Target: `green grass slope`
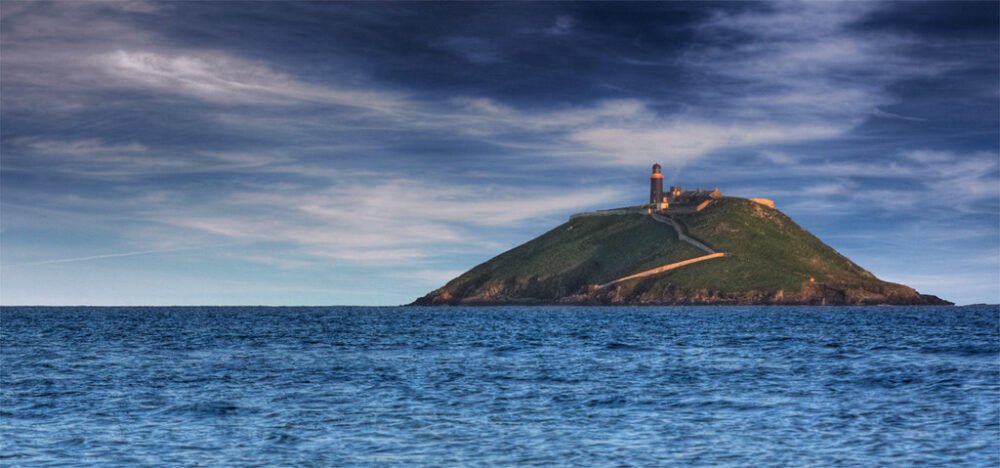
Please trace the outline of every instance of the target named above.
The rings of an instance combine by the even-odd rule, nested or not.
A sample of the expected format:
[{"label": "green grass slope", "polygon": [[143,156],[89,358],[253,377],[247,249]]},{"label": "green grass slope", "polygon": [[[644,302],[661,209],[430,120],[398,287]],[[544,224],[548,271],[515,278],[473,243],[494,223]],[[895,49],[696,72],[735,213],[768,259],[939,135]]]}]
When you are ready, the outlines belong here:
[{"label": "green grass slope", "polygon": [[455,297],[468,297],[506,287],[516,286],[520,298],[553,299],[570,294],[588,285],[603,283],[639,271],[701,255],[700,251],[678,239],[675,232],[670,226],[654,221],[647,216],[637,214],[575,218],[561,225],[537,238],[508,251],[476,267],[448,283],[443,289]]},{"label": "green grass slope", "polygon": [[861,304],[937,304],[948,303],[932,296],[922,296],[910,288],[880,280],[828,246],[779,211],[744,199],[727,197],[714,202],[701,212],[672,215],[690,236],[727,255],[655,275],[618,283],[606,288],[595,288],[600,284],[663,265],[701,256],[705,253],[678,239],[674,228],[642,214],[576,218],[528,242],[487,261],[416,301],[417,305],[454,304],[549,303],[633,304],[772,304],[776,303]]},{"label": "green grass slope", "polygon": [[819,283],[840,288],[877,288],[885,284],[798,225],[781,212],[741,198],[725,198],[714,203],[700,213],[674,216],[687,227],[688,234],[729,255],[726,259],[695,264],[661,276],[650,286],[654,288],[674,287],[706,289],[728,292],[753,290],[770,291],[796,291],[812,277]]}]

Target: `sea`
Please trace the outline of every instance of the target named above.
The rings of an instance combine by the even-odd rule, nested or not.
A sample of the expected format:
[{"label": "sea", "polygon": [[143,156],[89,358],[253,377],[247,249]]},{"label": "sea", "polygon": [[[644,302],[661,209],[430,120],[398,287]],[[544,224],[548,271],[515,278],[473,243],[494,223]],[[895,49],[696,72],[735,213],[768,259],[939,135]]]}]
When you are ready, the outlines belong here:
[{"label": "sea", "polygon": [[64,308],[7,307],[0,309],[0,465],[7,466],[457,466],[692,466],[870,466],[879,465],[1000,466],[1000,309],[996,306],[962,307],[494,307],[474,308],[264,307]]}]

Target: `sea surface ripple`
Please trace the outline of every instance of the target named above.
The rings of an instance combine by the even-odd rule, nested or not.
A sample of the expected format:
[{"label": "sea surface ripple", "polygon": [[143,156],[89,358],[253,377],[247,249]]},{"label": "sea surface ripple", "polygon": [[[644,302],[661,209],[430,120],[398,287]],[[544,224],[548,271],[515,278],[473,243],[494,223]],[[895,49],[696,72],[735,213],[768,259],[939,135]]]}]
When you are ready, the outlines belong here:
[{"label": "sea surface ripple", "polygon": [[994,306],[956,308],[649,307],[645,308],[523,307],[483,308],[211,308],[1,308],[0,324],[0,464],[11,465],[587,465],[843,465],[917,464],[1000,466],[1000,311]]}]

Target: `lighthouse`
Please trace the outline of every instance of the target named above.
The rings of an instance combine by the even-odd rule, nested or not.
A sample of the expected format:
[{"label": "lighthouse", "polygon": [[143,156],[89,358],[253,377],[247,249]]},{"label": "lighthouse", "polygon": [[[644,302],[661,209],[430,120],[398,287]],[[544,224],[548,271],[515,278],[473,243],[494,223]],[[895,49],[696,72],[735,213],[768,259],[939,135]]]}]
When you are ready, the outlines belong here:
[{"label": "lighthouse", "polygon": [[652,167],[652,173],[650,176],[650,204],[652,209],[659,209],[659,206],[663,198],[663,177],[660,164],[654,164]]}]

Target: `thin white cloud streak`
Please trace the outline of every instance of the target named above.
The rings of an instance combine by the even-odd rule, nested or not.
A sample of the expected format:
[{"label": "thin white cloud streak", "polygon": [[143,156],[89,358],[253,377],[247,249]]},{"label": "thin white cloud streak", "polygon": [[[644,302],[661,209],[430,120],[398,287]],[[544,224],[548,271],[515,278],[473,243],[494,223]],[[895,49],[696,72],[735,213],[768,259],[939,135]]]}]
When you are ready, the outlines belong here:
[{"label": "thin white cloud streak", "polygon": [[93,138],[80,140],[64,141],[40,140],[25,140],[24,145],[30,147],[34,152],[43,153],[68,154],[74,157],[91,157],[112,154],[131,154],[148,153],[148,147],[134,142],[126,144],[107,144],[98,139]]},{"label": "thin white cloud streak", "polygon": [[926,119],[906,116],[886,111],[876,108],[872,113],[873,116],[895,119],[907,121],[922,122],[926,122],[928,120]]},{"label": "thin white cloud streak", "polygon": [[93,60],[97,67],[122,86],[140,88],[162,93],[186,95],[209,101],[227,104],[275,104],[318,103],[384,111],[391,111],[401,106],[400,100],[389,93],[358,89],[340,90],[331,87],[305,83],[275,71],[263,63],[255,63],[218,52],[203,52],[186,51],[182,53],[170,54],[147,51],[119,50],[95,56]]},{"label": "thin white cloud streak", "polygon": [[88,256],[40,261],[10,265],[12,267],[21,267],[38,266],[59,264],[85,262],[116,258],[179,252],[186,251],[201,250],[229,245],[232,244],[217,244],[208,246],[162,249],[138,251]]},{"label": "thin white cloud streak", "polygon": [[274,167],[295,162],[284,155],[265,152],[256,153],[232,151],[176,151],[159,148],[151,148],[135,142],[122,144],[110,143],[97,138],[70,140],[57,140],[34,138],[15,138],[6,144],[7,152],[17,152],[20,157],[4,159],[3,166],[4,171],[30,171],[38,167],[43,167],[48,174],[56,173],[82,178],[126,180],[141,176],[157,176],[186,173],[236,172],[260,169],[266,166]]}]

